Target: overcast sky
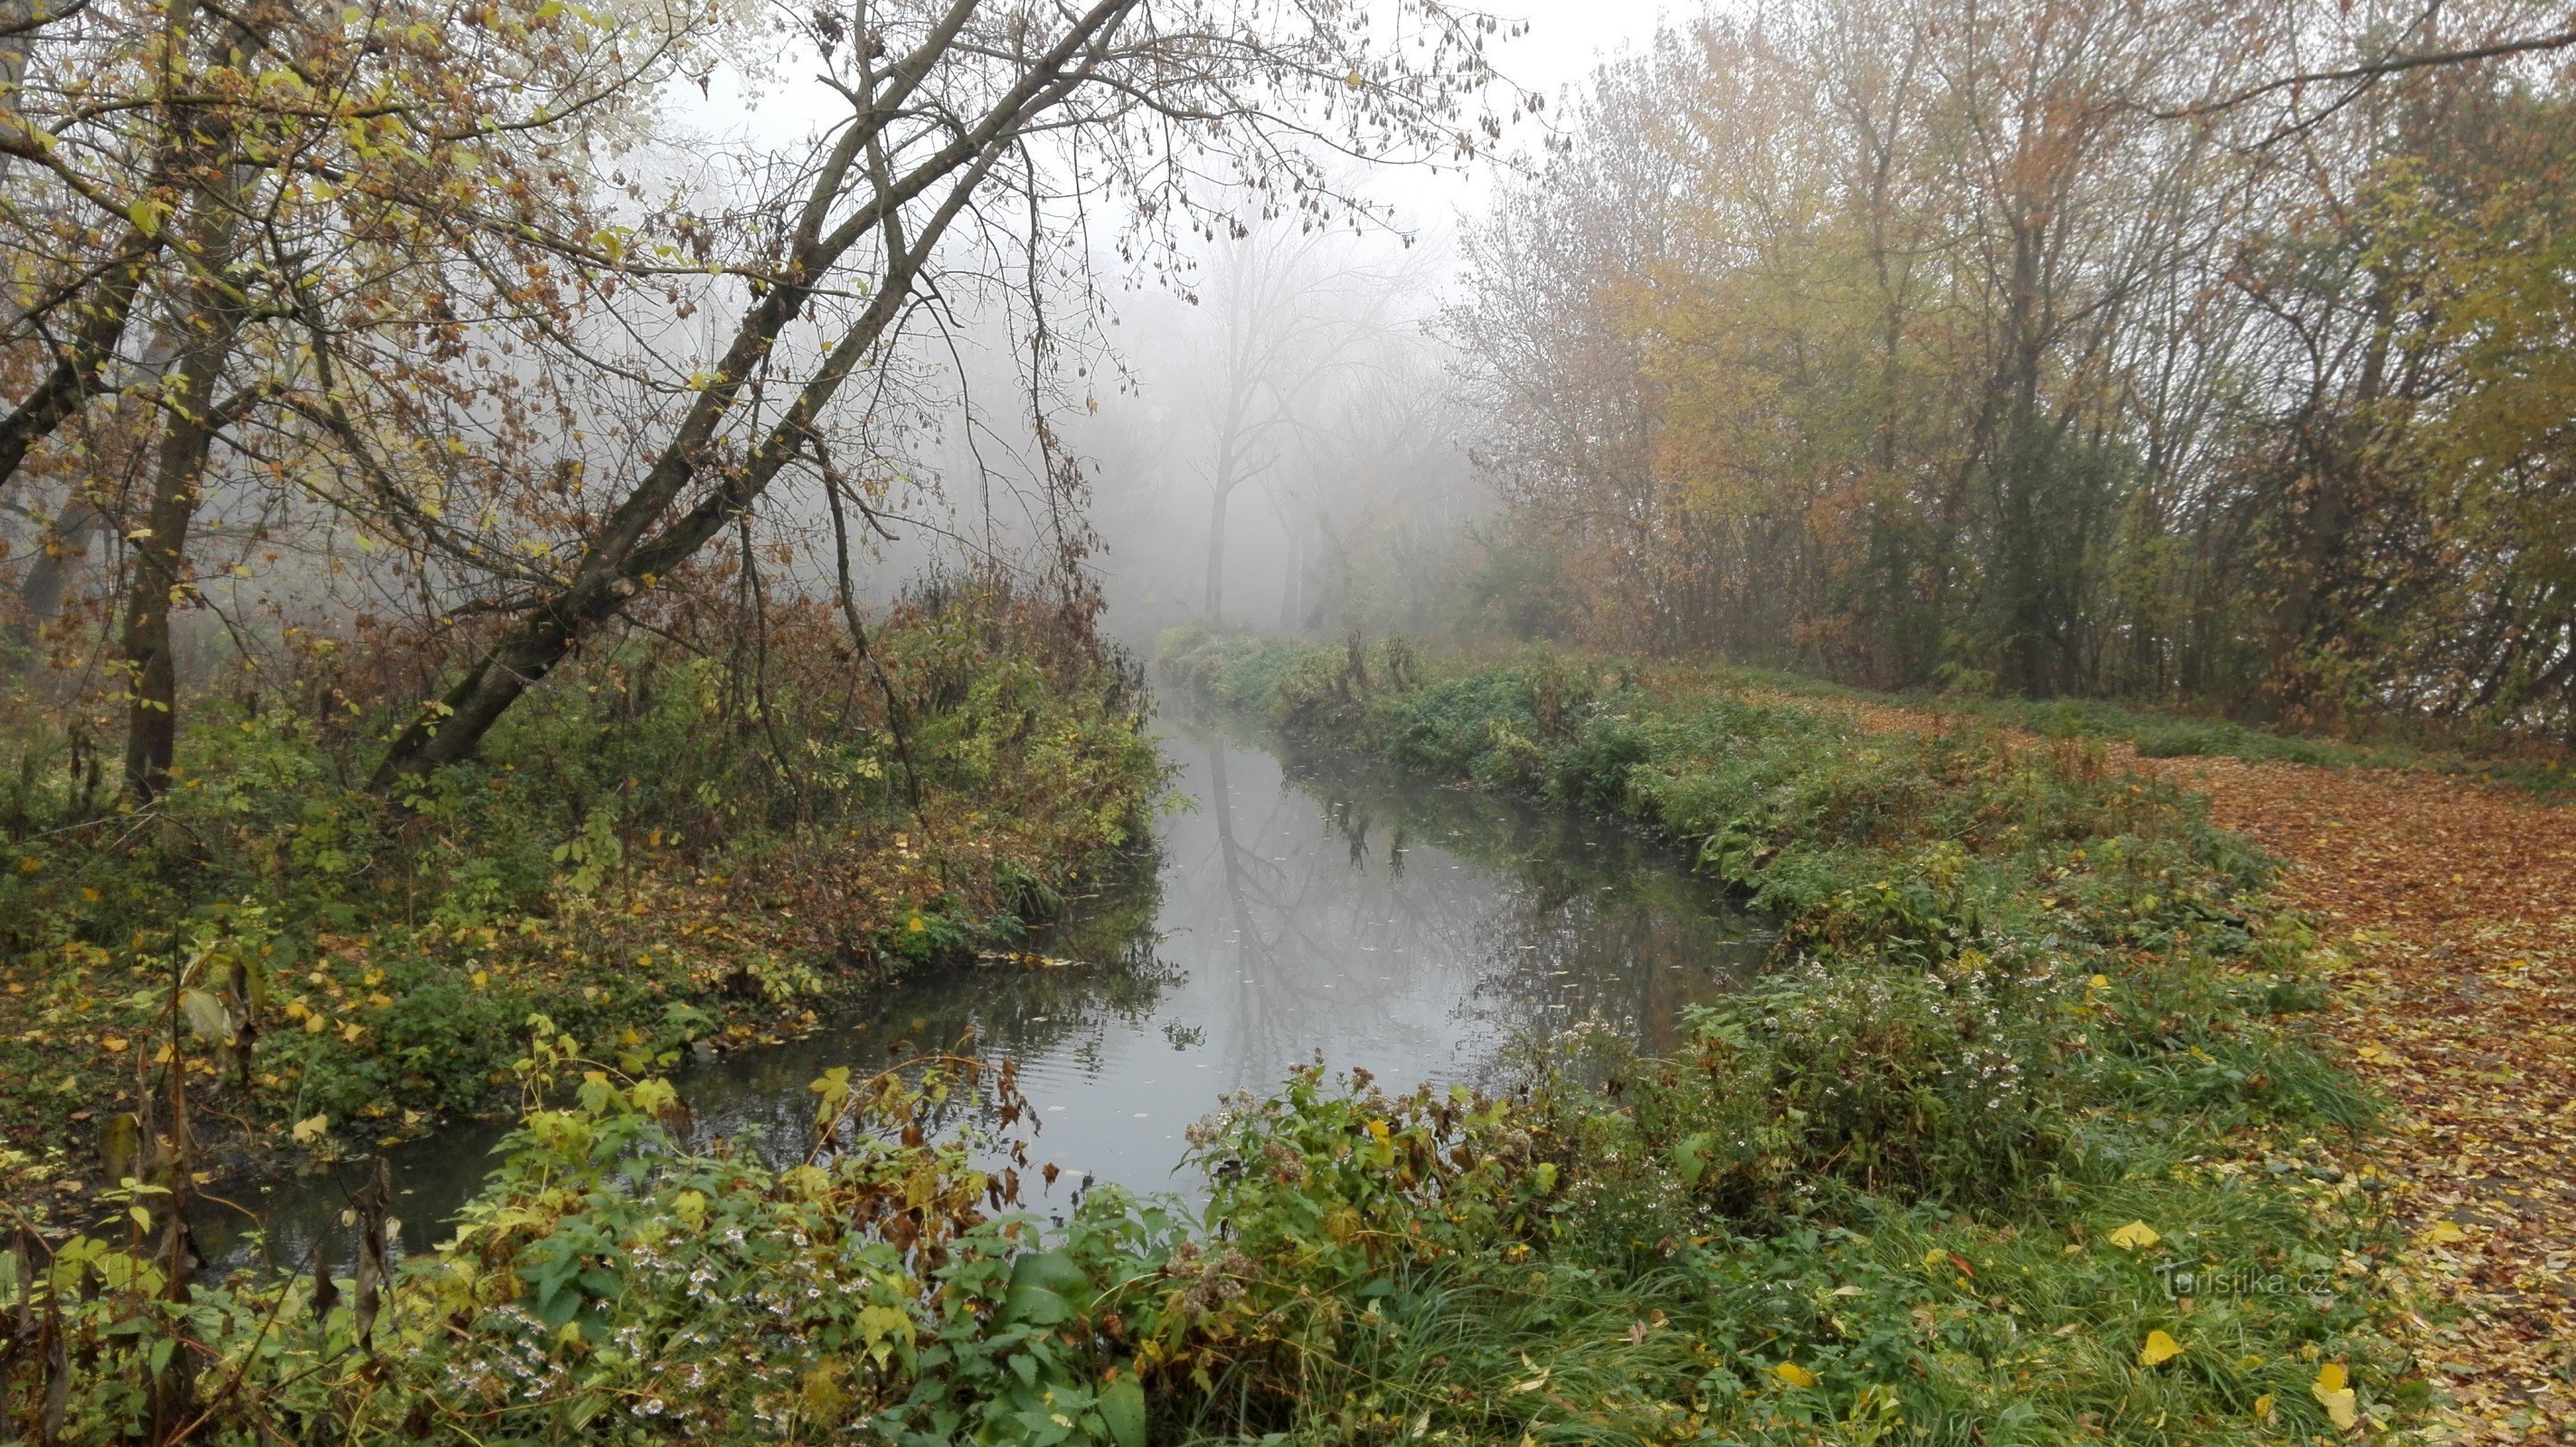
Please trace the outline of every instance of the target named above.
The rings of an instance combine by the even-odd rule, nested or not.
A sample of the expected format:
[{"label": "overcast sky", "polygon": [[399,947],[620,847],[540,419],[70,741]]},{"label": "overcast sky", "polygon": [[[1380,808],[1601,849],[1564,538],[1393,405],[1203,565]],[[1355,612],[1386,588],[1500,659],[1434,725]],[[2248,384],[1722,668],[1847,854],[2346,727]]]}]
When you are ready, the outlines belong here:
[{"label": "overcast sky", "polygon": [[[1498,70],[1513,82],[1547,96],[1551,114],[1567,88],[1582,82],[1599,63],[1628,50],[1642,49],[1661,21],[1696,14],[1700,7],[1691,0],[1520,0],[1515,5],[1488,2],[1497,14],[1529,20],[1529,33],[1497,43],[1492,53]],[[1453,229],[1459,212],[1481,212],[1494,177],[1491,167],[1480,166],[1472,176],[1427,175],[1403,169],[1380,176],[1371,189],[1398,204],[1435,245]],[[1531,132],[1506,132],[1507,148],[1518,151],[1530,146]]]},{"label": "overcast sky", "polygon": [[[1483,0],[1499,17],[1529,21],[1529,33],[1492,42],[1496,67],[1513,82],[1546,95],[1552,104],[1604,59],[1645,44],[1661,20],[1697,13],[1696,0]],[[720,70],[704,97],[692,86],[677,86],[671,94],[677,116],[685,126],[708,138],[791,146],[811,134],[820,114],[838,109],[838,102],[797,74],[777,74],[747,95],[737,74]],[[1428,174],[1414,167],[1379,174],[1367,188],[1401,207],[1411,223],[1435,239],[1452,229],[1459,211],[1480,211],[1493,178],[1490,166],[1478,165],[1475,175]],[[1525,128],[1506,133],[1506,151],[1529,148],[1534,133]]]}]

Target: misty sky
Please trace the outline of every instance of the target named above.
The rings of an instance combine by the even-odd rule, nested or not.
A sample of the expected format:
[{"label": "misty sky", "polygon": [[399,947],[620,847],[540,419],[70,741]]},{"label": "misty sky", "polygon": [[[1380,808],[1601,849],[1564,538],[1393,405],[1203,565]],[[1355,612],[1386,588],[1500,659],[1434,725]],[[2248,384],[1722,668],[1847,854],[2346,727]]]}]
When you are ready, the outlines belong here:
[{"label": "misty sky", "polygon": [[[1496,67],[1513,82],[1545,94],[1552,103],[1603,59],[1643,45],[1663,19],[1686,18],[1706,7],[1683,0],[1520,0],[1490,6],[1501,17],[1530,21],[1529,33],[1493,42]],[[689,85],[671,92],[678,118],[710,138],[758,138],[774,144],[800,139],[824,114],[838,112],[841,102],[793,73],[777,74],[746,86],[739,73],[719,71],[705,96]],[[1447,169],[1435,175],[1420,168],[1390,168],[1376,175],[1365,188],[1402,208],[1407,223],[1435,242],[1454,227],[1458,212],[1481,210],[1491,182],[1491,167],[1479,166],[1467,177]],[[1527,148],[1530,132],[1506,135],[1507,150]]]}]

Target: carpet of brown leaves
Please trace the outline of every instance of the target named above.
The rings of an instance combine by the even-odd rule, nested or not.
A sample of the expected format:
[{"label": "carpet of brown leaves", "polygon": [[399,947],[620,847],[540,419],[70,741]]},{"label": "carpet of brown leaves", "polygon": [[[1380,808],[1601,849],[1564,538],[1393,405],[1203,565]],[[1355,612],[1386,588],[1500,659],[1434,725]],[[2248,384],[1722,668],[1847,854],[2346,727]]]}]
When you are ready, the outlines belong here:
[{"label": "carpet of brown leaves", "polygon": [[2208,797],[2214,820],[2251,836],[2291,864],[2282,889],[2326,934],[2341,958],[2327,1024],[2364,1078],[2398,1108],[2381,1166],[2406,1184],[2401,1206],[2417,1233],[2410,1261],[2424,1284],[2454,1307],[2419,1346],[2429,1370],[2450,1389],[2446,1426],[2455,1440],[2576,1440],[2576,1072],[2576,809],[2429,774],[2194,758],[2162,764]]},{"label": "carpet of brown leaves", "polygon": [[[2419,1361],[2443,1395],[2427,1434],[2439,1442],[2576,1442],[2576,807],[2426,772],[2329,768],[2228,758],[2144,759],[2113,743],[2113,763],[2166,774],[2207,797],[2213,821],[2251,836],[2289,865],[2280,887],[2334,948],[2333,991],[2325,1023],[2355,1071],[2395,1108],[2376,1166],[2400,1183],[2399,1209],[2412,1237],[2407,1269],[2434,1307],[2416,1317]],[[1846,712],[1871,729],[1916,731],[1961,725],[1928,713],[1857,701],[1769,696],[1765,701]]]}]

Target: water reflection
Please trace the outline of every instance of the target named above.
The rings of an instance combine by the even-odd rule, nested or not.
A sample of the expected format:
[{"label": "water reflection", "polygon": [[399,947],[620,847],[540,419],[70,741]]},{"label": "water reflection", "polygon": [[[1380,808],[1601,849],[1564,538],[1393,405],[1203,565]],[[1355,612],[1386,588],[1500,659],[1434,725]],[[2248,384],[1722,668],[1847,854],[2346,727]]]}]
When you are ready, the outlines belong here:
[{"label": "water reflection", "polygon": [[[1041,948],[1085,963],[1060,970],[993,965],[925,974],[803,1039],[699,1063],[680,1078],[701,1133],[801,1152],[813,1099],[805,1086],[830,1066],[869,1067],[924,1046],[972,1039],[984,1053],[1014,1057],[1041,1122],[1037,1158],[1145,1190],[1190,1188],[1174,1176],[1187,1126],[1230,1090],[1269,1091],[1295,1065],[1320,1056],[1336,1068],[1364,1066],[1385,1082],[1495,1083],[1516,1040],[1593,1020],[1655,1046],[1665,1044],[1683,1006],[1729,987],[1759,956],[1760,944],[1717,890],[1683,870],[1669,852],[1604,821],[1517,806],[1347,759],[1292,757],[1205,723],[1174,722],[1164,736],[1183,802],[1158,825],[1158,867],[1091,900]],[[465,1125],[392,1152],[400,1214],[419,1245],[478,1187],[503,1125]],[[271,1224],[271,1258],[292,1266],[316,1231],[330,1231],[351,1175],[280,1182],[245,1203]],[[208,1222],[210,1246],[241,1249],[220,1220]]]}]

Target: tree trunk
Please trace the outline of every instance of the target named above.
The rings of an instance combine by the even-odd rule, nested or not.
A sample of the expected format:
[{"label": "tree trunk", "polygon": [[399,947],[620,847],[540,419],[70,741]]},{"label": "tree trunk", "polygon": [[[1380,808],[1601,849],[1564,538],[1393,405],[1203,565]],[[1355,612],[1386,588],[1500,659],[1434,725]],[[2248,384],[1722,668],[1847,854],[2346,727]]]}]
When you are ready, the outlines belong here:
[{"label": "tree trunk", "polygon": [[235,258],[239,228],[238,203],[248,181],[238,169],[219,192],[205,197],[193,235],[183,242],[195,271],[185,307],[172,319],[178,347],[177,366],[165,376],[160,404],[164,420],[143,529],[135,536],[122,645],[130,676],[125,772],[127,794],[139,805],[150,801],[166,784],[175,754],[177,697],[171,614],[190,591],[187,539],[203,493],[204,474],[213,439],[222,426],[212,398],[231,360],[244,317],[241,293],[223,276]]},{"label": "tree trunk", "polygon": [[1304,565],[1304,538],[1291,520],[1286,523],[1286,552],[1284,560],[1278,624],[1281,633],[1293,631],[1296,626]]},{"label": "tree trunk", "polygon": [[[468,758],[509,707],[564,660],[584,637],[618,613],[626,602],[684,563],[760,496],[777,473],[804,449],[825,406],[902,313],[922,266],[1004,151],[998,146],[975,159],[908,247],[887,205],[888,264],[869,305],[837,341],[780,419],[741,463],[685,513],[654,532],[711,454],[722,419],[775,340],[812,295],[813,283],[776,285],[745,317],[712,385],[705,389],[648,473],[593,539],[582,567],[561,587],[528,608],[445,696],[422,711],[390,747],[369,785],[381,794],[398,782]],[[818,254],[796,274],[819,279],[831,256]]]},{"label": "tree trunk", "polygon": [[10,638],[22,646],[34,646],[46,625],[59,613],[73,572],[87,559],[92,544],[105,527],[105,514],[84,495],[75,494],[44,532],[42,545],[20,584],[17,610],[9,625]]},{"label": "tree trunk", "polygon": [[1203,606],[1212,626],[1222,627],[1223,572],[1225,558],[1226,526],[1231,486],[1221,484],[1212,490],[1211,520],[1207,550]]}]

